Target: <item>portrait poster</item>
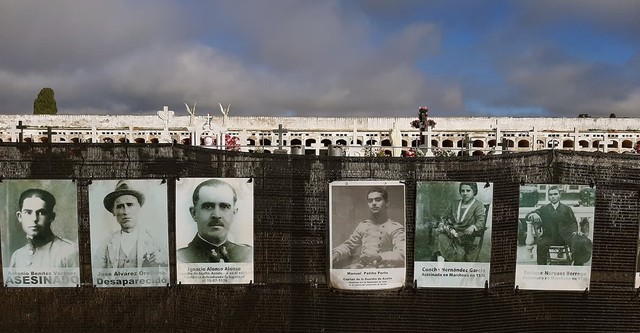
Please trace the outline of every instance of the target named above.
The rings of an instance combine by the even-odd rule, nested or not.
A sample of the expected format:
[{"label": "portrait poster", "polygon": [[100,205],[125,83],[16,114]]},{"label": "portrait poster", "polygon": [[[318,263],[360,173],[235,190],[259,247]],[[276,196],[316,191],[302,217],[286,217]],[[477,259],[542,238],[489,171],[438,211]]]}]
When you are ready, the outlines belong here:
[{"label": "portrait poster", "polygon": [[4,284],[8,287],[77,287],[80,283],[78,244],[78,226],[77,185],[70,180],[3,180],[0,184],[0,196],[5,208],[0,211],[0,227]]},{"label": "portrait poster", "polygon": [[329,250],[329,278],[331,286],[337,289],[350,290],[379,290],[401,288],[406,282],[406,244],[405,227],[406,223],[405,202],[405,185],[398,181],[336,181],[329,184],[329,231],[330,235]]},{"label": "portrait poster", "polygon": [[596,188],[589,185],[559,184],[528,184],[519,187],[519,207],[517,245],[517,255],[515,285],[520,289],[582,291],[589,287],[590,281],[594,223]]},{"label": "portrait poster", "polygon": [[89,187],[89,199],[91,259],[93,283],[97,287],[147,287],[166,286],[169,282],[168,225],[167,183],[159,179],[140,180],[126,179],[114,179],[112,180],[93,180]]},{"label": "portrait poster", "polygon": [[493,183],[483,182],[417,182],[416,187],[416,231],[415,242],[414,279],[419,287],[466,288],[483,288],[490,278],[491,241],[493,194]]},{"label": "portrait poster", "polygon": [[176,182],[176,254],[177,282],[184,284],[248,284],[254,280],[253,249],[254,204],[253,191],[253,183],[250,178],[182,178]]}]

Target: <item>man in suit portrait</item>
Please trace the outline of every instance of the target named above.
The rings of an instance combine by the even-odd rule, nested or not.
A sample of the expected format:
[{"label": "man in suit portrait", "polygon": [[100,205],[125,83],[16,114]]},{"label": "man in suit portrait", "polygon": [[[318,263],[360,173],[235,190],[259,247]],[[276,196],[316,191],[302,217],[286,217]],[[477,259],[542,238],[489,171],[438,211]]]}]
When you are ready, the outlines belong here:
[{"label": "man in suit portrait", "polygon": [[[578,234],[578,222],[572,208],[561,202],[561,195],[560,188],[556,186],[550,186],[547,192],[549,200],[549,203],[527,214],[525,218],[532,221],[533,224],[540,232],[536,248],[536,257],[538,265],[546,265],[548,260],[548,254],[550,246],[567,246],[571,247],[573,255],[580,258],[584,257],[587,248],[584,246],[573,248],[572,242],[576,234]],[[581,265],[584,263],[579,261],[575,265]]]},{"label": "man in suit portrait", "polygon": [[145,202],[145,197],[143,193],[132,188],[126,180],[120,180],[116,185],[115,190],[105,196],[103,202],[104,208],[112,214],[120,226],[120,230],[109,235],[95,254],[92,265],[96,268],[109,268],[113,269],[124,268],[168,267],[168,255],[165,249],[151,234],[148,230],[139,226],[141,218],[141,208]]}]

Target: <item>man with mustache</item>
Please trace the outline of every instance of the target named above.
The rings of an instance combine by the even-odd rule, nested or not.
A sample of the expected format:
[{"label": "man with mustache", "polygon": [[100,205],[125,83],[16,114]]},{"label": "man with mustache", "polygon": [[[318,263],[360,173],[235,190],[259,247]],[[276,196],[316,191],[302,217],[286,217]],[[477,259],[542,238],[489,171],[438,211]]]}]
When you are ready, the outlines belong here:
[{"label": "man with mustache", "polygon": [[77,245],[72,241],[58,237],[51,231],[51,225],[56,216],[54,209],[56,202],[55,197],[47,191],[40,189],[29,189],[21,193],[18,202],[19,209],[15,214],[27,238],[27,244],[12,254],[9,267],[16,268],[47,268],[78,267],[78,256]]},{"label": "man with mustache", "polygon": [[238,210],[236,206],[237,196],[235,189],[227,182],[217,179],[209,179],[199,184],[195,189],[192,196],[193,205],[188,209],[197,226],[197,233],[188,246],[177,250],[177,258],[180,262],[189,263],[199,263],[222,262],[229,263],[252,262],[253,256],[253,248],[245,244],[237,244],[228,240],[229,229],[233,223]]},{"label": "man with mustache", "polygon": [[139,227],[139,214],[145,199],[144,195],[140,192],[131,188],[124,179],[117,183],[115,190],[107,195],[103,201],[104,207],[113,214],[122,229],[110,235],[104,243],[96,252],[92,265],[97,268],[132,268],[155,267],[168,267],[168,256],[159,242],[154,239],[148,231]]}]

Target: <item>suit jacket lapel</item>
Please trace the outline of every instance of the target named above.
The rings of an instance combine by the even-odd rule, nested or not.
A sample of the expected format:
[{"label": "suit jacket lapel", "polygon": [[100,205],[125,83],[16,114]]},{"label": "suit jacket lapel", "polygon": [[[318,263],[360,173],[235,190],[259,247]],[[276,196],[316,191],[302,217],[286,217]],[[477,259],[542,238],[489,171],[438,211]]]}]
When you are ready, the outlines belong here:
[{"label": "suit jacket lapel", "polygon": [[109,261],[110,266],[111,264],[111,268],[117,268],[118,258],[119,253],[121,236],[120,232],[117,232],[112,238],[107,247],[108,251]]}]

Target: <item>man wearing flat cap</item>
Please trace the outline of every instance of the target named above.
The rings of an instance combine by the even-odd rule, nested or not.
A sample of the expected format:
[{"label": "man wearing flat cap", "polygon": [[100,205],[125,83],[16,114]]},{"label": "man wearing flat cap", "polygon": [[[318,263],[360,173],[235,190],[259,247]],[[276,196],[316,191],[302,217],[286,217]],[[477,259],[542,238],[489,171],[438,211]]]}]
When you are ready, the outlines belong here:
[{"label": "man wearing flat cap", "polygon": [[132,268],[155,267],[168,267],[168,257],[166,252],[157,240],[152,237],[149,231],[139,226],[139,217],[141,209],[145,202],[145,196],[140,192],[132,188],[126,180],[120,180],[117,184],[115,190],[104,197],[103,204],[106,210],[113,214],[121,229],[110,235],[96,253],[92,265],[97,268]]}]

